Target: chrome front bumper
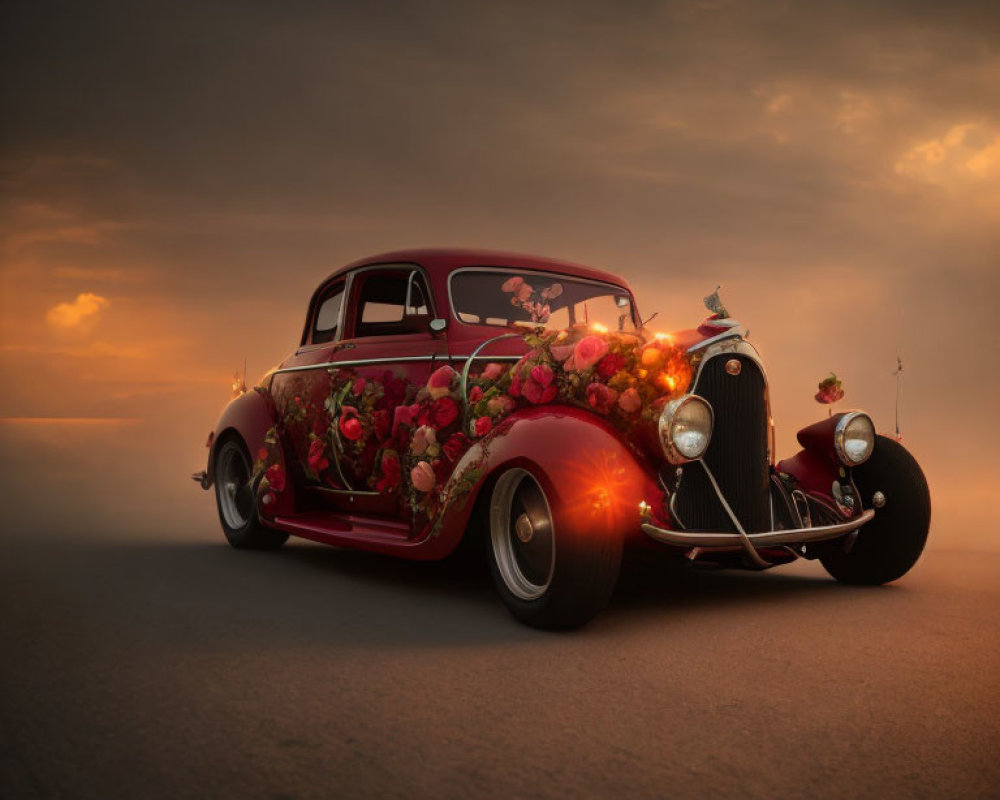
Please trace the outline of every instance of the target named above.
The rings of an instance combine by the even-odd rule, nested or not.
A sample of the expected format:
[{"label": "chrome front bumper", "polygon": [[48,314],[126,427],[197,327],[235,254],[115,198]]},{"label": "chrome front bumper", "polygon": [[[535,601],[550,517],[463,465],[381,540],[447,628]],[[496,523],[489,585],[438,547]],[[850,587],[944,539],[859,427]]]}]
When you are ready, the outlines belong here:
[{"label": "chrome front bumper", "polygon": [[641,525],[643,531],[655,540],[664,543],[689,547],[744,547],[748,544],[755,548],[806,543],[836,538],[859,528],[874,518],[875,512],[872,508],[864,511],[857,517],[838,524],[805,528],[771,531],[756,533],[688,531],[664,529],[646,522]]}]

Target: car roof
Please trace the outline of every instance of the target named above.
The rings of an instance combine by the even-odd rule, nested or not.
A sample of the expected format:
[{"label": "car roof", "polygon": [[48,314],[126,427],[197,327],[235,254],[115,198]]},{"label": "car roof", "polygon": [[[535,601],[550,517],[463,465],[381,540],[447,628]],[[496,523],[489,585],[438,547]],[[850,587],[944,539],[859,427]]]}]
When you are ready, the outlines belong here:
[{"label": "car roof", "polygon": [[361,267],[379,264],[404,263],[416,263],[425,269],[432,281],[443,278],[455,270],[465,267],[477,267],[490,266],[523,269],[549,270],[563,274],[610,283],[628,288],[628,283],[621,277],[612,273],[572,262],[546,257],[502,251],[454,248],[424,248],[392,251],[359,259],[336,270],[327,277],[324,284],[344,274]]}]

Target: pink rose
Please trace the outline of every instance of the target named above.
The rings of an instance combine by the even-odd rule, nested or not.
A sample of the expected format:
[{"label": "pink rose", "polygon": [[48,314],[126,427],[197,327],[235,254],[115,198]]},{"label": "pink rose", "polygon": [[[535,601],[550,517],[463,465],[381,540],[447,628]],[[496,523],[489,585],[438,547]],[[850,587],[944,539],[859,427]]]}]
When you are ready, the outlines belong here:
[{"label": "pink rose", "polygon": [[433,490],[436,480],[434,470],[430,463],[421,460],[411,471],[411,480],[414,487],[417,491],[427,493]]},{"label": "pink rose", "polygon": [[575,344],[572,357],[572,369],[578,371],[584,371],[595,364],[604,357],[608,350],[608,343],[603,337],[588,335]]},{"label": "pink rose", "polygon": [[270,487],[277,492],[282,492],[286,484],[284,471],[282,465],[277,463],[271,465],[267,470],[265,476]]},{"label": "pink rose", "polygon": [[501,288],[503,292],[508,293],[515,292],[524,282],[522,278],[518,276],[514,276],[505,281]]},{"label": "pink rose", "polygon": [[530,374],[532,380],[543,388],[547,387],[552,383],[554,376],[552,369],[547,364],[542,364],[531,369]]},{"label": "pink rose", "polygon": [[604,384],[594,382],[589,384],[586,391],[588,402],[599,414],[608,414],[616,400],[618,395],[616,391]]},{"label": "pink rose", "polygon": [[636,389],[631,387],[622,392],[617,401],[620,409],[627,414],[632,414],[636,412],[641,408],[642,402],[639,394]]},{"label": "pink rose", "polygon": [[564,362],[572,355],[575,345],[573,344],[567,344],[563,345],[554,345],[550,347],[550,351],[555,361]]},{"label": "pink rose", "polygon": [[362,377],[358,377],[354,382],[352,389],[353,394],[358,396],[362,395],[366,387],[366,380]]},{"label": "pink rose", "polygon": [[496,380],[501,377],[504,372],[504,367],[502,364],[495,362],[489,362],[486,366],[481,374],[480,378],[487,380]]},{"label": "pink rose", "polygon": [[393,421],[392,426],[393,430],[401,426],[405,427],[411,425],[413,420],[413,415],[409,406],[397,406],[394,411]]},{"label": "pink rose", "polygon": [[480,386],[477,385],[472,388],[469,395],[469,399],[470,403],[475,403],[482,399],[484,393]]},{"label": "pink rose", "polygon": [[455,372],[450,366],[445,365],[439,368],[432,373],[428,381],[427,386],[430,395],[434,400],[449,394],[451,385]]},{"label": "pink rose", "polygon": [[475,420],[474,427],[476,436],[481,437],[486,436],[492,428],[492,422],[490,418],[486,416],[482,416]]},{"label": "pink rose", "polygon": [[490,415],[495,416],[506,413],[512,410],[514,406],[514,401],[505,395],[502,395],[491,398],[487,403],[487,410]]},{"label": "pink rose", "polygon": [[829,373],[831,374],[817,385],[819,390],[815,396],[816,401],[823,404],[831,404],[836,402],[844,397],[844,393],[841,382],[834,373]]},{"label": "pink rose", "polygon": [[523,283],[516,288],[516,298],[521,304],[529,300],[534,290],[530,284]]},{"label": "pink rose", "polygon": [[428,448],[437,443],[435,432],[433,428],[425,425],[416,430],[411,441],[410,449],[413,454],[419,456],[424,455]]}]

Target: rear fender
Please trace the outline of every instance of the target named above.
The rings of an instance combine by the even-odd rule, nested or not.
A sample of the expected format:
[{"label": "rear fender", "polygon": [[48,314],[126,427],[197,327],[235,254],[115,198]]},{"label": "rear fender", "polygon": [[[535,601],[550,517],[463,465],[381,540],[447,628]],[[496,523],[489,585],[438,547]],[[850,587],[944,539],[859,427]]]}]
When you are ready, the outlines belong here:
[{"label": "rear fender", "polygon": [[491,434],[473,445],[459,461],[445,491],[451,492],[472,474],[476,477],[471,489],[446,503],[439,519],[432,524],[436,541],[434,547],[443,556],[457,545],[469,523],[478,500],[488,501],[490,489],[501,472],[510,467],[521,467],[533,472],[546,493],[554,513],[561,523],[571,525],[577,535],[624,536],[639,532],[639,502],[661,494],[654,473],[625,446],[620,433],[594,414],[576,408],[547,406],[518,412],[505,419]]},{"label": "rear fender", "polygon": [[229,435],[236,434],[243,440],[249,452],[251,461],[256,459],[258,451],[263,447],[267,431],[276,424],[275,410],[272,402],[262,389],[254,389],[235,398],[226,406],[209,439],[209,448],[207,470],[208,487],[214,482],[215,457],[220,441]]}]

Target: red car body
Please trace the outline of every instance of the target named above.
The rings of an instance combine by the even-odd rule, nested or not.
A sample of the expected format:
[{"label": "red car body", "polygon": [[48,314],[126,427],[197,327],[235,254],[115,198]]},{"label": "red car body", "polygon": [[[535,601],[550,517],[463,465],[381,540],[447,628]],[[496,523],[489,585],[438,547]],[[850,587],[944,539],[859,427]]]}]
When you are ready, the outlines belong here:
[{"label": "red car body", "polygon": [[[409,250],[382,254],[351,263],[326,277],[311,298],[299,346],[254,388],[230,402],[209,437],[208,469],[195,476],[206,489],[215,482],[220,446],[235,440],[252,456],[269,452],[270,465],[259,460],[250,485],[259,523],[265,528],[321,542],[414,559],[441,559],[456,549],[475,513],[482,513],[497,475],[518,467],[534,476],[551,505],[580,537],[634,542],[669,548],[692,559],[761,568],[807,556],[806,543],[834,539],[846,541],[874,514],[845,469],[834,442],[848,415],[838,414],[800,432],[801,452],[779,462],[776,458],[767,386],[759,357],[733,321],[715,313],[696,329],[670,333],[670,345],[693,363],[688,385],[676,387],[675,394],[696,390],[699,380],[714,393],[714,437],[704,458],[675,465],[666,462],[650,426],[632,425],[627,436],[614,421],[627,415],[617,407],[602,416],[582,401],[523,404],[490,421],[491,431],[478,439],[469,414],[468,377],[490,362],[516,366],[534,353],[521,335],[532,326],[487,324],[488,320],[456,310],[453,277],[478,271],[523,277],[558,276],[570,286],[603,286],[623,309],[617,327],[635,327],[638,346],[649,348],[652,334],[644,329],[629,284],[617,275],[567,262],[508,253],[467,250]],[[457,503],[445,488],[432,516],[399,499],[406,475],[395,485],[378,470],[397,428],[385,428],[392,404],[374,411],[355,410],[346,400],[367,397],[359,387],[379,384],[376,402],[385,405],[390,391],[399,392],[398,406],[409,387],[426,387],[443,365],[455,369],[450,391],[460,405],[462,451],[432,461],[441,487],[451,485],[453,475],[470,474]],[[396,308],[404,277],[406,290],[402,320],[370,321],[367,308]],[[281,476],[282,492],[261,490],[263,469]],[[741,381],[748,408],[728,384],[721,364]],[[723,504],[708,513],[700,510],[712,494],[706,475]],[[365,454],[348,439],[368,435],[374,441]],[[397,436],[394,453],[403,462],[407,443]],[[323,318],[340,293],[337,320]],[[678,504],[701,523],[684,525]],[[382,413],[380,438],[367,431],[377,425]],[[690,467],[701,459],[706,476]],[[338,386],[344,374],[355,384]],[[621,398],[621,391],[594,390]],[[573,329],[583,328],[575,315]]]}]

